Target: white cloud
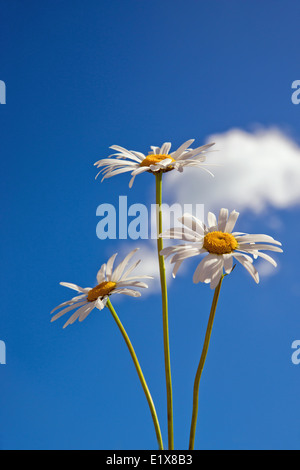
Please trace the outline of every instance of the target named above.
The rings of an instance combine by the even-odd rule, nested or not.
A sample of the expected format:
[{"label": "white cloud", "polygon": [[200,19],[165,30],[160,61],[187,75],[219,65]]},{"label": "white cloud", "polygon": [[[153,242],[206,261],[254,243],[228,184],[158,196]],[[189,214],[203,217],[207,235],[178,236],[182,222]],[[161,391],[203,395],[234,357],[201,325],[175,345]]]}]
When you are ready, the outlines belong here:
[{"label": "white cloud", "polygon": [[206,142],[215,142],[215,151],[208,154],[207,162],[216,163],[221,166],[210,168],[216,177],[214,178],[202,173],[198,169],[192,170],[187,169],[184,173],[170,172],[165,180],[165,189],[168,195],[174,200],[183,203],[204,203],[206,210],[218,210],[222,207],[228,207],[229,209],[248,210],[258,213],[271,206],[275,208],[286,208],[300,203],[300,147],[290,138],[277,129],[261,130],[253,133],[249,133],[239,129],[232,129],[227,132],[210,136]]},{"label": "white cloud", "polygon": [[260,260],[256,262],[255,266],[257,270],[259,273],[261,279],[267,277],[274,276],[272,275],[277,275],[280,269],[280,263],[279,265],[278,263],[276,268],[268,262],[264,260]]}]

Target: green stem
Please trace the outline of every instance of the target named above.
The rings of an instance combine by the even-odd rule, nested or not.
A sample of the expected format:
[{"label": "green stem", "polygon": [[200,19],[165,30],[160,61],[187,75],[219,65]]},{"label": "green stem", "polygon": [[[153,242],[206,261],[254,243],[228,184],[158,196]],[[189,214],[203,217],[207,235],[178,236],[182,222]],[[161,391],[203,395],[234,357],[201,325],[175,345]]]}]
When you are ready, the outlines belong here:
[{"label": "green stem", "polygon": [[189,450],[194,450],[195,437],[197,421],[198,411],[199,389],[200,382],[206,359],[210,342],[213,325],[217,306],[222,283],[224,275],[221,279],[215,290],[212,304],[209,319],[203,348],[195,379],[194,385],[193,398],[193,409],[191,425],[190,433]]},{"label": "green stem", "polygon": [[110,311],[124,339],[134,363],[135,367],[143,389],[149,406],[155,430],[158,444],[159,450],[163,450],[163,444],[162,437],[158,420],[154,404],[149,390],[141,368],[134,349],[124,327],[121,322],[109,299],[106,304]]},{"label": "green stem", "polygon": [[[163,239],[158,236],[157,239],[157,244],[159,265],[162,299],[163,328],[164,350],[165,372],[166,380],[167,402],[168,433],[168,449],[173,451],[174,447],[173,415],[173,407],[172,386],[170,356],[169,337],[168,314],[168,304],[167,289],[166,274],[164,257],[159,254],[163,248]],[[158,211],[157,230],[157,235],[162,233],[162,173],[158,173],[156,176],[156,203]]]}]

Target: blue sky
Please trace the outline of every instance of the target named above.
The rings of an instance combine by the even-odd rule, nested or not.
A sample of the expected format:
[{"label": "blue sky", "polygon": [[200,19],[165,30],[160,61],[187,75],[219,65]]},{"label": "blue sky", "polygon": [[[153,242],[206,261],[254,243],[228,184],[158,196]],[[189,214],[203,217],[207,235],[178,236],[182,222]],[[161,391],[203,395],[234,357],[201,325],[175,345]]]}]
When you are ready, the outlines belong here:
[{"label": "blue sky", "polygon": [[[1,197],[2,305],[0,319],[0,337],[7,345],[7,365],[0,365],[1,389],[0,414],[0,449],[156,449],[156,441],[146,401],[125,345],[107,309],[89,316],[87,320],[62,330],[62,322],[50,323],[50,310],[71,296],[69,290],[58,285],[63,280],[85,286],[94,285],[96,272],[112,253],[142,245],[152,251],[152,242],[100,241],[96,236],[96,208],[103,202],[116,204],[120,195],[128,195],[128,203],[154,203],[154,178],[148,174],[138,177],[130,191],[126,174],[101,183],[95,180],[94,161],[109,154],[109,146],[115,144],[145,152],[152,146],[171,140],[175,147],[192,137],[200,145],[216,135],[216,147],[227,156],[239,152],[230,138],[236,129],[244,133],[238,141],[241,160],[247,162],[242,179],[240,160],[232,165],[232,181],[221,174],[213,181],[203,173],[183,176],[182,180],[166,174],[165,198],[172,203],[179,197],[206,203],[207,211],[213,194],[219,195],[210,204],[241,209],[238,230],[269,234],[283,242],[284,253],[277,257],[278,269],[271,273],[262,266],[261,283],[257,286],[240,265],[224,282],[201,389],[196,446],[201,449],[300,449],[298,397],[300,366],[293,365],[291,343],[300,338],[299,301],[299,205],[298,182],[300,154],[299,121],[300,107],[291,103],[291,82],[300,78],[296,47],[300,40],[299,22],[299,1],[209,1],[183,0],[35,1],[1,1],[1,26],[0,77],[7,85],[7,104],[0,107],[0,147],[2,171]],[[169,287],[170,333],[174,399],[175,448],[187,448],[192,402],[192,389],[212,296],[209,286],[192,284],[192,273],[197,264],[192,260]],[[119,299],[114,303],[137,352],[154,399],[166,442],[166,421],[160,295],[155,289],[140,299]],[[245,161],[247,135],[253,138],[250,155]],[[199,176],[199,194],[188,192]],[[274,128],[281,134],[274,150]],[[257,136],[257,128],[263,133],[263,146]],[[268,161],[267,169],[256,163]]]}]

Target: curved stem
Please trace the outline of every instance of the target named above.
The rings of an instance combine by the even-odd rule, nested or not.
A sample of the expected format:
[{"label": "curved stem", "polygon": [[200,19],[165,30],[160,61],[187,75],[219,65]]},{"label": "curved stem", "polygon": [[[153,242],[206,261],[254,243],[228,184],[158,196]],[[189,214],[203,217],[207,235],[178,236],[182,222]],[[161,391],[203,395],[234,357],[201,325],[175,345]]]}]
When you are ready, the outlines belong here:
[{"label": "curved stem", "polygon": [[191,425],[190,433],[189,450],[194,450],[195,437],[197,421],[198,411],[199,389],[200,382],[206,359],[210,342],[211,335],[218,301],[222,283],[224,275],[221,279],[215,290],[212,304],[209,319],[203,348],[195,379],[194,385],[193,398],[193,409]]},{"label": "curved stem", "polygon": [[[172,388],[171,371],[170,356],[169,337],[168,314],[168,304],[167,289],[166,274],[164,257],[159,254],[163,248],[163,239],[157,236],[157,244],[159,265],[162,299],[163,327],[164,350],[165,372],[166,379],[167,401],[168,434],[168,440],[169,450],[174,450],[173,414],[173,405]],[[157,231],[157,235],[162,233],[162,173],[158,173],[156,176],[156,206],[158,210]]]},{"label": "curved stem", "polygon": [[134,363],[135,367],[143,389],[149,406],[153,422],[155,429],[159,450],[163,450],[163,444],[162,437],[158,420],[155,407],[149,390],[141,368],[134,349],[124,327],[123,326],[120,320],[109,299],[108,299],[106,304],[110,311],[124,339]]}]

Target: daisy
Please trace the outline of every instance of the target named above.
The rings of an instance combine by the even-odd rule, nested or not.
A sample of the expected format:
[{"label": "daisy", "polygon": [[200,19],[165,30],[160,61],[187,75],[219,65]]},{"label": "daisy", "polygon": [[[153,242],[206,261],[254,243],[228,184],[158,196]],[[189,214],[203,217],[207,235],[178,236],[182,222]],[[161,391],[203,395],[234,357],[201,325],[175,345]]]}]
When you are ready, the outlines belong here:
[{"label": "daisy", "polygon": [[97,161],[94,165],[98,168],[102,168],[96,176],[96,179],[101,172],[104,175],[102,181],[107,178],[126,172],[131,172],[132,177],[129,184],[130,189],[132,187],[135,177],[140,174],[145,172],[149,172],[154,174],[166,172],[175,169],[182,173],[184,167],[198,167],[206,171],[211,174],[204,166],[205,157],[204,152],[215,144],[210,144],[199,147],[195,149],[189,147],[194,142],[194,138],[183,143],[175,152],[170,152],[171,146],[171,142],[166,142],[160,147],[151,146],[151,150],[148,155],[144,155],[143,153],[126,149],[116,145],[109,147],[117,152],[104,159]]},{"label": "daisy", "polygon": [[58,309],[65,307],[50,320],[53,322],[70,311],[76,309],[76,310],[65,324],[64,328],[70,324],[73,324],[77,319],[81,322],[89,315],[94,308],[101,310],[105,307],[109,297],[114,294],[122,294],[140,298],[141,293],[131,288],[148,288],[148,285],[138,279],[153,278],[149,276],[130,277],[131,272],[137,267],[141,260],[138,261],[130,267],[124,272],[128,263],[138,249],[133,249],[113,271],[113,266],[117,253],[108,260],[107,264],[103,264],[97,274],[97,279],[98,285],[93,288],[83,288],[71,283],[61,282],[61,285],[77,291],[80,295],[74,297],[70,300],[61,304],[52,310],[51,314]]},{"label": "daisy", "polygon": [[160,253],[166,257],[172,256],[171,263],[174,263],[173,276],[174,278],[183,260],[195,256],[207,253],[196,269],[193,278],[194,283],[202,282],[206,283],[210,283],[211,288],[215,289],[224,273],[228,274],[232,271],[233,265],[233,258],[243,265],[253,278],[257,284],[259,281],[259,275],[253,264],[253,258],[261,257],[269,262],[276,268],[277,264],[273,258],[262,251],[282,252],[278,245],[282,244],[270,236],[262,234],[249,234],[238,232],[233,232],[239,213],[233,210],[228,217],[228,210],[224,208],[220,210],[218,220],[212,212],[208,212],[208,227],[195,217],[189,214],[185,214],[179,220],[185,227],[173,228],[160,235],[163,238],[184,240],[193,243],[164,248]]}]

